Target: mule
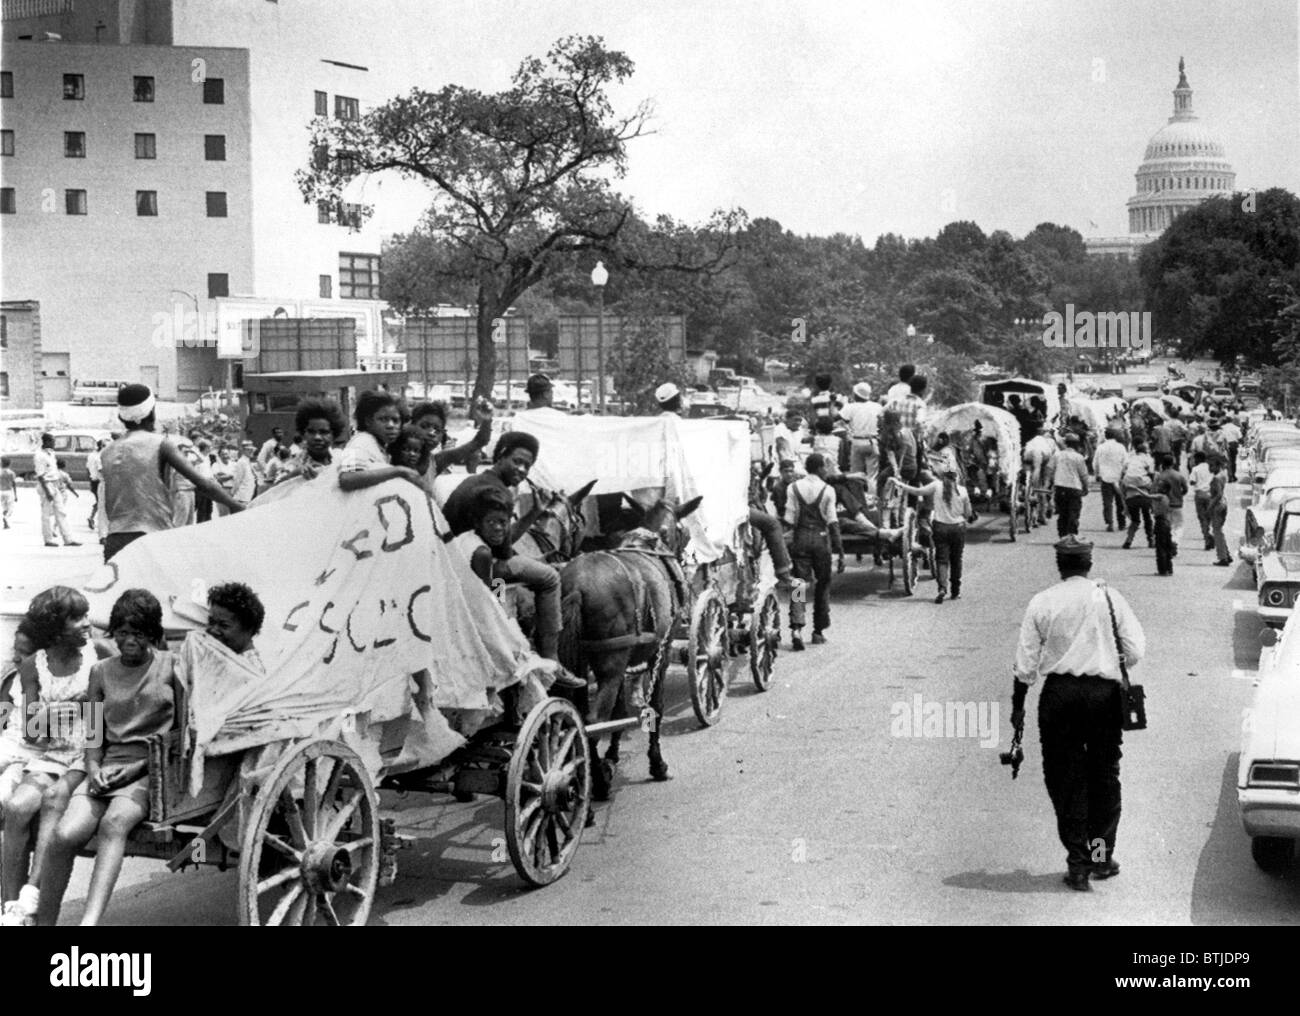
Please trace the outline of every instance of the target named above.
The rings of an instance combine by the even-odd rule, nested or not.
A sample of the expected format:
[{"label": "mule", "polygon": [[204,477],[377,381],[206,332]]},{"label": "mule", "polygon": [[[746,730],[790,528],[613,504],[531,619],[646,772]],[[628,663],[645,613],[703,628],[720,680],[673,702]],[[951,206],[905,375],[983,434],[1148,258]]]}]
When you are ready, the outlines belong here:
[{"label": "mule", "polygon": [[[562,570],[562,630],[559,649],[561,664],[583,678],[591,670],[597,688],[588,710],[588,722],[602,722],[631,715],[627,698],[629,674],[639,681],[630,704],[635,710],[650,709],[648,756],[651,779],[662,781],[670,776],[660,748],[664,679],[669,662],[671,643],[678,616],[691,600],[679,562],[687,538],[680,522],[699,507],[701,496],[678,506],[660,497],[648,510],[627,498],[640,523],[615,549],[580,554]],[[608,801],[619,753],[620,733],[614,732],[604,759],[598,755],[598,738],[590,738],[593,767],[593,797]]]}]

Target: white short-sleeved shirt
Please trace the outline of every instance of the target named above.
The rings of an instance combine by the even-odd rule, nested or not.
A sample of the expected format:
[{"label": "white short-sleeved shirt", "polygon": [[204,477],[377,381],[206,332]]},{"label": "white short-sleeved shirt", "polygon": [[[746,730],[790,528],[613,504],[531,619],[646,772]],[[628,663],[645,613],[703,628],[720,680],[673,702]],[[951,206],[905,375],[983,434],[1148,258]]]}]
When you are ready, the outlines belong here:
[{"label": "white short-sleeved shirt", "polygon": [[360,431],[351,438],[341,453],[339,459],[339,473],[347,473],[385,467],[391,465],[389,458],[377,439],[370,432]]},{"label": "white short-sleeved shirt", "polygon": [[879,419],[885,408],[880,403],[872,401],[864,402],[853,402],[841,409],[840,415],[848,424],[851,438],[857,440],[879,437]]}]

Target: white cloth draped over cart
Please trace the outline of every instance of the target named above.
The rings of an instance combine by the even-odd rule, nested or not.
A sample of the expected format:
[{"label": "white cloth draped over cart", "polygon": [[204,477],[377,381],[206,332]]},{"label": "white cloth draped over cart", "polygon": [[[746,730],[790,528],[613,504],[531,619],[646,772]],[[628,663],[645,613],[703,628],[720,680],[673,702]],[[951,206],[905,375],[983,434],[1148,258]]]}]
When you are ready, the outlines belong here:
[{"label": "white cloth draped over cart", "polygon": [[[256,644],[267,674],[257,675],[211,640],[188,646],[193,677],[189,721],[198,754],[220,755],[287,739],[309,737],[346,719],[362,727],[409,717],[423,747],[409,764],[432,764],[464,742],[439,713],[444,709],[490,712],[500,708],[495,692],[546,670],[497,599],[440,538],[447,526],[438,508],[412,484],[396,479],[362,491],[344,492],[329,477],[306,482],[247,512],[138,539],[94,573],[83,590],[90,602],[92,623],[106,627],[113,602],[128,588],[145,588],[159,597],[167,629],[195,628],[206,622],[206,588],[229,580],[247,583],[261,598],[267,614]],[[412,708],[413,673],[429,672],[430,706],[421,712]]]},{"label": "white cloth draped over cart", "polygon": [[536,436],[541,450],[530,477],[545,488],[575,491],[595,478],[594,495],[659,488],[679,503],[703,496],[699,509],[682,521],[691,537],[690,556],[697,562],[715,561],[735,543],[737,527],[747,520],[751,441],[748,424],[743,421],[715,420],[683,420],[671,414],[652,417],[553,416],[523,413],[513,419],[513,428]]}]

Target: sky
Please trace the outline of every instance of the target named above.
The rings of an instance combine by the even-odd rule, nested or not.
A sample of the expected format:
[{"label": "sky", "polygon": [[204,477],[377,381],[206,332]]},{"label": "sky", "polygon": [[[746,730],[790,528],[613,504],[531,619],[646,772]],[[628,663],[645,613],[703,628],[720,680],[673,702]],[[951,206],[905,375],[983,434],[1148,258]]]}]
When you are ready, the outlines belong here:
[{"label": "sky", "polygon": [[[517,63],[569,34],[595,34],[636,62],[635,75],[610,95],[618,112],[629,112],[643,99],[654,103],[653,134],[629,143],[629,172],[617,185],[642,211],[700,223],[716,208],[741,207],[801,234],[855,233],[871,244],[883,232],[929,237],[950,220],[967,219],[1020,236],[1044,220],[1072,226],[1088,237],[1127,233],[1126,206],[1147,141],[1171,116],[1179,56],[1184,57],[1197,115],[1223,141],[1240,189],[1280,186],[1300,194],[1300,31],[1295,0],[1118,0],[893,0],[889,2],[758,0],[647,0],[582,4],[562,0],[282,0],[316,9],[317,45],[371,53],[375,101],[417,85],[432,90],[451,82],[488,91],[504,90]],[[389,184],[369,193],[385,233],[408,229],[426,202],[418,187]]]}]

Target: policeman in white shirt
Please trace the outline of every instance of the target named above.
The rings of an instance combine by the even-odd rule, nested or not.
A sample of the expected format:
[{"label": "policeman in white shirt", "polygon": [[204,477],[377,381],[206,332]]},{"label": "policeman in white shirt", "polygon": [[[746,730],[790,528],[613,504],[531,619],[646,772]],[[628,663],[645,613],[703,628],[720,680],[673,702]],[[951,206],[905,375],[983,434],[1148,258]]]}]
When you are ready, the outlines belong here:
[{"label": "policeman in white shirt", "polygon": [[1144,632],[1122,594],[1088,578],[1093,546],[1069,535],[1055,545],[1060,582],[1033,596],[1024,615],[1014,666],[1012,725],[1018,731],[1023,728],[1025,699],[1029,688],[1043,674],[1038,713],[1045,782],[1057,817],[1058,834],[1067,851],[1066,885],[1087,892],[1090,879],[1106,879],[1120,872],[1113,853],[1121,810],[1120,764],[1123,714],[1120,651],[1129,668],[1145,655]]},{"label": "policeman in white shirt", "polygon": [[1127,524],[1125,502],[1120,486],[1124,464],[1129,450],[1108,431],[1107,437],[1097,448],[1093,456],[1093,469],[1098,479],[1102,495],[1104,521],[1108,532],[1115,531],[1112,522],[1116,520],[1120,530],[1124,530]]},{"label": "policeman in white shirt", "polygon": [[853,401],[841,409],[839,415],[848,425],[850,445],[850,472],[865,473],[869,478],[869,483],[874,485],[879,459],[878,443],[880,418],[884,407],[879,403],[871,400],[872,388],[867,382],[859,382],[853,386]]}]

